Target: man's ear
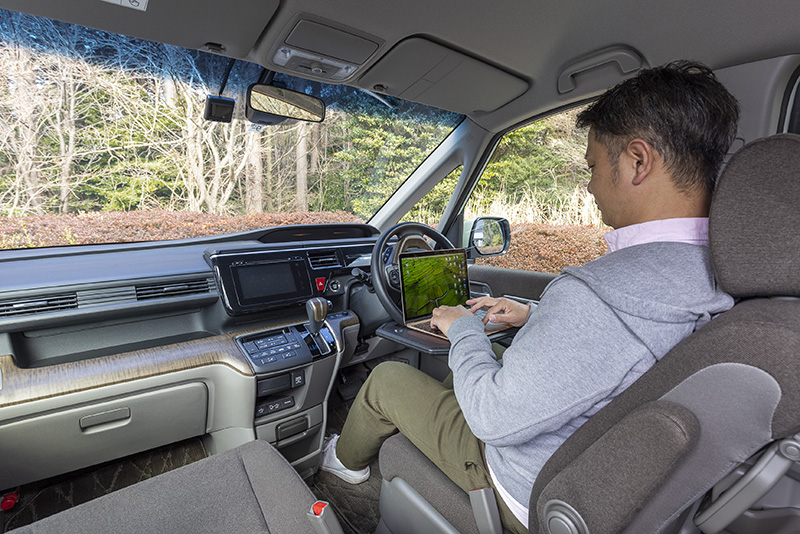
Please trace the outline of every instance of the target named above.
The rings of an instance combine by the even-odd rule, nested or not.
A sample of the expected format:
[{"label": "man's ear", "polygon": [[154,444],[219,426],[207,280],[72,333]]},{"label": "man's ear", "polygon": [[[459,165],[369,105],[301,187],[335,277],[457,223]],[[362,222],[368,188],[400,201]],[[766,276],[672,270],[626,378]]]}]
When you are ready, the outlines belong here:
[{"label": "man's ear", "polygon": [[629,142],[626,148],[626,155],[630,158],[631,164],[635,167],[632,182],[633,185],[640,185],[648,175],[652,172],[655,161],[655,150],[649,143],[640,138],[636,138]]}]

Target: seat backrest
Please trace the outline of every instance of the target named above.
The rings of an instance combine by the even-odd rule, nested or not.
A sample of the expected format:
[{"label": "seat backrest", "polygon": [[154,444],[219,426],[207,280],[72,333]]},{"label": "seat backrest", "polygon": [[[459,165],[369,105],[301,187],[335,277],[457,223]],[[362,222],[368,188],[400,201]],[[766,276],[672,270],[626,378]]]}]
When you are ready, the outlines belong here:
[{"label": "seat backrest", "polygon": [[554,454],[537,477],[530,500],[530,532],[549,532],[545,517],[555,531],[564,523],[558,514],[566,515],[573,524],[584,522],[592,534],[607,532],[667,532],[681,515],[727,473],[774,440],[792,436],[800,430],[800,259],[800,136],[783,134],[752,142],[732,157],[719,180],[710,215],[710,244],[713,267],[720,287],[741,302],[681,342],[647,373],[577,430]]}]

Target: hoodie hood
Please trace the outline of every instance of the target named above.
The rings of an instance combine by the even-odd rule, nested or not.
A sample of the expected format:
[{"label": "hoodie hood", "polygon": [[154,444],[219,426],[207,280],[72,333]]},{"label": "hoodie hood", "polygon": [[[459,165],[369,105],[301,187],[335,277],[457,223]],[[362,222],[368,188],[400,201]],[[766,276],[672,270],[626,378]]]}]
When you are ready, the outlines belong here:
[{"label": "hoodie hood", "polygon": [[[709,249],[705,246],[674,242],[657,242],[631,246],[608,254],[581,267],[567,267],[561,276],[571,276],[581,281],[597,294],[649,348],[658,360],[675,344],[674,335],[663,336],[672,329],[654,328],[654,323],[688,324],[686,335],[706,324],[712,316],[733,307],[733,299],[719,289],[711,271]],[[626,265],[625,272],[620,272],[620,265]]]}]

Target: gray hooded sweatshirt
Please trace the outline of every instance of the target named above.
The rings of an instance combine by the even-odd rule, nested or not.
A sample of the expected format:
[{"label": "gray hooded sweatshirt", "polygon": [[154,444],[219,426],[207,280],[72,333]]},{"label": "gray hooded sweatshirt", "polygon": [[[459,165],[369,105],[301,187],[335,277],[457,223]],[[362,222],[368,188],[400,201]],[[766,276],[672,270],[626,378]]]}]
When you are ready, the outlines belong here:
[{"label": "gray hooded sweatshirt", "polygon": [[452,344],[448,361],[453,374],[455,394],[467,422],[476,437],[486,444],[486,459],[498,481],[515,500],[527,507],[534,480],[546,461],[573,432],[645,372],[681,340],[710,320],[711,316],[733,307],[733,299],[718,289],[710,267],[708,247],[684,243],[658,242],[625,247],[580,267],[568,268],[547,287],[540,301],[499,362],[495,360],[480,319],[472,317],[457,318],[447,332]]}]

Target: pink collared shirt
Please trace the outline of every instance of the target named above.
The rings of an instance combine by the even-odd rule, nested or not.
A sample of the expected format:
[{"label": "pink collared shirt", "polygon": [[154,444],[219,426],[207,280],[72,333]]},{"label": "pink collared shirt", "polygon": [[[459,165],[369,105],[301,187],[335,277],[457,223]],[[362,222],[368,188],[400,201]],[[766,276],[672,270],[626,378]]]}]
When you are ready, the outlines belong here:
[{"label": "pink collared shirt", "polygon": [[679,218],[650,221],[620,228],[607,233],[604,238],[609,246],[609,252],[613,252],[630,246],[654,242],[681,242],[698,245],[708,245],[708,217],[698,218]]}]

